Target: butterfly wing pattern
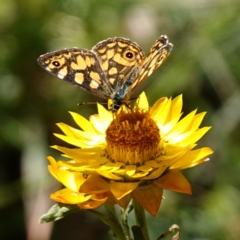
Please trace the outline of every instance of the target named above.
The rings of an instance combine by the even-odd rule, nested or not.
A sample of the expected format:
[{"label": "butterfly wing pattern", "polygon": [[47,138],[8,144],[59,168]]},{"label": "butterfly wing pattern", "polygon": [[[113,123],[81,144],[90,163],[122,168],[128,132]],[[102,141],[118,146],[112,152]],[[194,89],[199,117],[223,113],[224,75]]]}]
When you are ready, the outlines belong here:
[{"label": "butterfly wing pattern", "polygon": [[97,44],[90,50],[78,48],[71,48],[53,52],[42,55],[38,58],[39,65],[47,71],[60,79],[64,80],[88,92],[105,99],[112,99],[113,103],[112,110],[115,111],[125,102],[129,99],[134,89],[144,80],[149,76],[166,60],[172,49],[173,45],[169,41],[166,35],[162,35],[155,43],[150,50],[149,54],[145,57],[143,52],[137,44],[127,39],[118,37],[111,38],[102,41]]}]

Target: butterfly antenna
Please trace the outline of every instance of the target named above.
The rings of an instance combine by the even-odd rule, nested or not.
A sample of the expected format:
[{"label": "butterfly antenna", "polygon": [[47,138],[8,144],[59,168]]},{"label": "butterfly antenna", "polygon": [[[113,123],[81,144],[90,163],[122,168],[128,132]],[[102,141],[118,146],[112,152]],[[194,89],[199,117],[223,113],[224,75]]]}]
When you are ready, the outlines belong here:
[{"label": "butterfly antenna", "polygon": [[135,97],[128,100],[132,101],[138,99],[140,97]]},{"label": "butterfly antenna", "polygon": [[[99,102],[82,102],[77,104],[78,106],[89,105],[96,104]],[[100,101],[100,104],[104,105],[108,105],[107,104],[106,102],[102,102],[102,104]]]}]

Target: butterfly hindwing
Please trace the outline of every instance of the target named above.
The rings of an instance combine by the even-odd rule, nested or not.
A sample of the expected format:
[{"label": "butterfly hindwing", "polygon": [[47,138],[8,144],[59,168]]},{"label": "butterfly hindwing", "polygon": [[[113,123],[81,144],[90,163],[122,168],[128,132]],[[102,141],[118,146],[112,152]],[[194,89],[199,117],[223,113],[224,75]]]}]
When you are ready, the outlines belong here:
[{"label": "butterfly hindwing", "polygon": [[171,51],[173,46],[168,40],[167,36],[163,35],[154,43],[154,44],[151,48],[148,55],[146,57],[141,67],[141,70],[138,77],[130,89],[128,94],[131,95],[131,94],[137,86],[154,72],[166,59],[169,55]]},{"label": "butterfly hindwing", "polygon": [[96,55],[101,65],[102,69],[113,89],[121,88],[125,83],[129,75],[133,70],[137,66],[141,66],[143,62],[144,58],[144,54],[139,46],[128,39],[116,37],[114,38],[110,38],[106,40],[100,42],[95,46],[94,46],[92,50]]}]

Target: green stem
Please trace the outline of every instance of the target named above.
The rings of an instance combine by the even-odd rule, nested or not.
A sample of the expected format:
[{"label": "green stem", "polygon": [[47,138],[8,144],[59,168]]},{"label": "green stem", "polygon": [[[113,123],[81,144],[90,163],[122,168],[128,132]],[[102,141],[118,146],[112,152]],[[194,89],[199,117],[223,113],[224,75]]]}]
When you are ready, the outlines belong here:
[{"label": "green stem", "polygon": [[110,204],[104,204],[105,209],[107,214],[103,214],[94,210],[91,211],[105,223],[109,226],[110,226],[117,240],[126,240],[126,238],[123,230],[118,218],[118,216],[115,209],[114,205]]},{"label": "green stem", "polygon": [[128,224],[128,215],[130,211],[131,213],[132,207],[133,209],[132,203],[130,203],[127,208],[128,209],[122,210],[121,215],[121,220],[124,231],[125,232],[126,240],[131,240],[131,236]]},{"label": "green stem", "polygon": [[145,240],[150,240],[148,230],[146,219],[145,212],[144,208],[134,199],[133,198],[133,203],[135,215],[136,222],[139,227],[140,227]]}]

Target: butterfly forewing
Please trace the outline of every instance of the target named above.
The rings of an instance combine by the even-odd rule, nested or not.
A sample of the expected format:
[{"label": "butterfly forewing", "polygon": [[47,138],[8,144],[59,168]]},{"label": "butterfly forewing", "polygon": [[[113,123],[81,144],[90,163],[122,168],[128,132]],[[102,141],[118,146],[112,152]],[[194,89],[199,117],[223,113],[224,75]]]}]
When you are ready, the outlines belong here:
[{"label": "butterfly forewing", "polygon": [[43,68],[55,76],[83,89],[95,95],[99,96],[103,98],[109,98],[113,91],[110,85],[107,80],[105,75],[102,71],[100,64],[95,54],[88,50],[76,48],[70,48],[72,49],[67,49],[45,54],[39,57],[38,62]]}]

